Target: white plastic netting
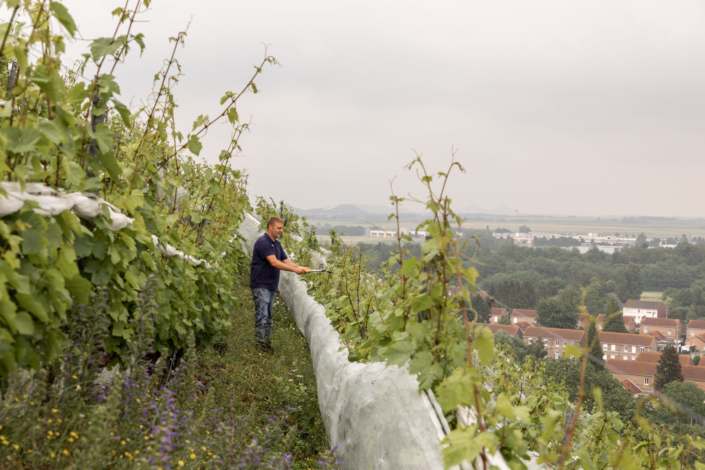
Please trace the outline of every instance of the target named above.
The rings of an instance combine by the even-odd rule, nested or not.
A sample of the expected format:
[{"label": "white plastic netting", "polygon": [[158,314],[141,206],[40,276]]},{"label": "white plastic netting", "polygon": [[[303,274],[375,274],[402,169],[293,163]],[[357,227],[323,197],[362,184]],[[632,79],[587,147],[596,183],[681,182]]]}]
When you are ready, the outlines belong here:
[{"label": "white plastic netting", "polygon": [[[382,363],[352,363],[348,361],[347,350],[341,350],[340,337],[325,314],[325,308],[308,295],[305,282],[294,273],[282,272],[279,287],[280,292],[310,348],[317,383],[319,404],[330,443],[338,447],[336,453],[346,469],[443,469],[440,442],[444,436],[444,422],[425,393],[419,393],[416,379],[409,374],[409,368],[387,367]],[[246,241],[245,248],[251,253],[254,242],[262,233],[258,228],[259,222],[249,214],[240,227],[240,233]]]}]

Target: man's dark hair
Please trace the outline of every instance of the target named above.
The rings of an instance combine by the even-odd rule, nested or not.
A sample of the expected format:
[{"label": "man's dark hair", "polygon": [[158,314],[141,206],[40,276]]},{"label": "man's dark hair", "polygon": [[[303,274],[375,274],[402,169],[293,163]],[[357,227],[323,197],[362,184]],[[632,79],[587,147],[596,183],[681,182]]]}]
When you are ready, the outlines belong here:
[{"label": "man's dark hair", "polygon": [[268,219],[267,225],[267,229],[269,229],[269,227],[276,223],[279,223],[284,224],[283,219],[279,218],[280,217],[273,216]]}]

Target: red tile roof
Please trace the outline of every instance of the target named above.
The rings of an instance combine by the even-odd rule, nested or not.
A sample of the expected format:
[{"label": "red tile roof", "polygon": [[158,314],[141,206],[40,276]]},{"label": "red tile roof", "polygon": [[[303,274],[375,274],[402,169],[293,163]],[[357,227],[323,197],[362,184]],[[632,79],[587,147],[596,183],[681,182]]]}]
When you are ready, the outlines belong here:
[{"label": "red tile roof", "polygon": [[638,346],[642,346],[646,347],[651,346],[654,336],[650,335],[641,335],[625,333],[599,332],[599,341],[603,344],[614,344]]},{"label": "red tile roof", "polygon": [[481,298],[486,299],[489,297],[488,293],[485,291],[477,291],[477,296],[478,294]]},{"label": "red tile roof", "polygon": [[641,324],[643,326],[651,326],[676,327],[680,321],[678,319],[658,318],[643,318]]},{"label": "red tile roof", "polygon": [[[632,375],[655,376],[656,372],[657,364],[644,362],[612,359],[606,360],[606,366],[609,371],[616,374],[617,373]],[[705,367],[687,366],[681,366],[683,377],[688,381],[705,382]]]},{"label": "red tile roof", "polygon": [[632,381],[627,379],[622,382],[623,387],[629,391],[632,395],[637,395],[641,393],[641,389],[635,384]]},{"label": "red tile roof", "polygon": [[599,323],[603,323],[605,319],[605,315],[603,314],[599,314],[597,317],[598,324]]},{"label": "red tile roof", "polygon": [[494,316],[500,316],[507,311],[503,308],[491,308],[491,315]]},{"label": "red tile roof", "polygon": [[519,327],[515,325],[508,325],[488,324],[487,326],[489,327],[493,334],[495,334],[499,331],[503,331],[512,336],[521,336],[521,331]]},{"label": "red tile roof", "polygon": [[687,326],[687,328],[705,329],[705,320],[690,320],[690,321]]},{"label": "red tile roof", "polygon": [[664,303],[662,302],[637,300],[629,299],[624,305],[624,308],[650,309],[656,309]]},{"label": "red tile roof", "polygon": [[655,331],[654,330],[653,335],[658,341],[669,340],[671,339],[666,337],[663,334],[658,331]]},{"label": "red tile roof", "polygon": [[656,373],[657,363],[651,363],[627,360],[613,359],[608,359],[606,362],[606,367],[611,373],[616,374],[618,373],[631,375],[654,376]]},{"label": "red tile roof", "polygon": [[[636,361],[651,363],[658,363],[662,355],[662,352],[642,352],[637,356]],[[688,355],[678,354],[679,360],[682,366],[688,365],[692,366],[693,364],[692,358]]]},{"label": "red tile roof", "polygon": [[537,314],[536,310],[514,309],[512,312],[512,316],[518,316],[532,318],[537,318]]},{"label": "red tile roof", "polygon": [[515,325],[522,329],[522,331],[526,331],[526,327],[527,328],[532,325],[524,321],[520,321],[515,324]]},{"label": "red tile roof", "polygon": [[582,341],[586,333],[584,330],[575,330],[529,326],[524,333],[524,338],[537,338],[540,336],[544,339],[554,339],[574,341]]}]

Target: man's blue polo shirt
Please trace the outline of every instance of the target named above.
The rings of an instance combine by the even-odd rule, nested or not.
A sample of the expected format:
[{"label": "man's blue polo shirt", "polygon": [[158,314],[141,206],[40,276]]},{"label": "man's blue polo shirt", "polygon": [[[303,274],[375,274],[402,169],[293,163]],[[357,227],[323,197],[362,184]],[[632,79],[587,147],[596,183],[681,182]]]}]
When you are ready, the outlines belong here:
[{"label": "man's blue polo shirt", "polygon": [[266,233],[257,240],[254,245],[253,254],[251,265],[251,271],[250,288],[264,288],[273,291],[277,290],[280,274],[280,270],[272,266],[266,258],[267,256],[274,255],[278,261],[283,261],[289,258],[278,240],[273,241],[269,235]]}]

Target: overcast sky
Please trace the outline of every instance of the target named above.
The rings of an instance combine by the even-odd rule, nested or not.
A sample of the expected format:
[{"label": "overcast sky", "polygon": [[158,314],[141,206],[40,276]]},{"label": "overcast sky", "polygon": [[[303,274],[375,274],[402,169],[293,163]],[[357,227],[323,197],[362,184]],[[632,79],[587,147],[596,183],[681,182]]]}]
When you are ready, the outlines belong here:
[{"label": "overcast sky", "polygon": [[[432,1],[283,1],[155,0],[132,32],[144,32],[148,49],[141,58],[134,52],[116,72],[124,101],[136,104],[148,95],[153,77],[172,48],[166,39],[177,34],[194,15],[185,46],[177,55],[185,73],[175,93],[180,106],[177,122],[185,133],[198,114],[218,115],[221,94],[242,88],[263,56],[263,42],[283,66],[267,68],[257,83],[261,93],[245,97],[238,107],[240,118],[254,118],[254,131],[243,140],[244,157],[236,163],[250,172],[250,194],[270,196],[301,208],[324,207],[344,203],[387,204],[390,179],[398,175],[396,190],[423,196],[422,188],[403,167],[419,151],[434,172],[448,166],[451,146],[458,148],[457,159],[469,168],[468,174],[455,176],[449,189],[458,209],[472,204],[489,209],[503,204],[524,214],[705,216],[703,183],[705,131],[705,7],[698,1]],[[124,1],[66,0],[84,38],[111,36],[115,23],[108,13]],[[229,127],[217,125],[205,140],[202,154],[211,162],[227,144]],[[88,43],[76,42],[68,53],[75,58]]]}]

